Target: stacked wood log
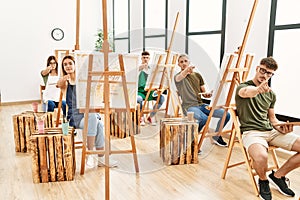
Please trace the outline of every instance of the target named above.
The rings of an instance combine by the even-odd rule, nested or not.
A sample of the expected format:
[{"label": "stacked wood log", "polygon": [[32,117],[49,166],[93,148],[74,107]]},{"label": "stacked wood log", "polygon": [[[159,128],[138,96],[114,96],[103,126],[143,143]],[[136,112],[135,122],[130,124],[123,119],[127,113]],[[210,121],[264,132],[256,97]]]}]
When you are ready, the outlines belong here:
[{"label": "stacked wood log", "polygon": [[165,165],[169,165],[194,164],[198,163],[198,123],[188,121],[187,119],[179,118],[163,118],[160,122],[160,155]]},{"label": "stacked wood log", "polygon": [[45,134],[34,134],[30,136],[32,159],[32,167],[33,183],[42,183],[60,181],[70,181],[74,179],[75,171],[76,167],[75,162],[74,137],[73,133],[74,129],[70,128],[68,135],[63,135],[61,128],[50,128],[45,130]]},{"label": "stacked wood log", "polygon": [[[29,151],[30,147],[29,148],[30,143],[29,141],[32,134],[36,132],[37,128],[36,118],[33,112],[32,111],[28,111],[20,114],[14,115],[13,116],[13,127],[14,131],[15,151],[18,152],[23,152],[25,153]],[[45,117],[44,124],[45,128],[47,128],[54,127],[53,114],[52,112],[47,112],[49,113],[45,113]]]},{"label": "stacked wood log", "polygon": [[130,117],[131,118],[127,119],[127,114],[126,109],[115,109],[110,115],[110,134],[115,137],[120,138],[125,138],[129,136],[130,136],[129,131],[130,129],[128,120],[131,120],[132,122],[134,134],[139,134],[140,132],[140,124],[139,117],[140,119],[140,114],[139,103],[136,108],[137,109],[131,109],[130,112]]}]

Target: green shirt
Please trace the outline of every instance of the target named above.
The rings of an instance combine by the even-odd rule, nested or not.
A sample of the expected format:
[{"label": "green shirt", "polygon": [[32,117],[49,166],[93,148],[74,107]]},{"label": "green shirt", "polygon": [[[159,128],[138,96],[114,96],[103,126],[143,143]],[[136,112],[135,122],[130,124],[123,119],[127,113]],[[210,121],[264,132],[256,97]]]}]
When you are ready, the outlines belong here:
[{"label": "green shirt", "polygon": [[[180,81],[178,82],[177,83],[175,79],[175,84],[179,94],[181,96],[183,112],[185,113],[189,107],[194,106],[199,106],[203,104],[203,102],[199,93],[201,92],[201,88],[200,87],[204,85],[204,81],[202,77],[199,73],[194,72],[190,74],[189,74],[184,78]],[[175,75],[175,77],[180,73],[180,72]]]},{"label": "green shirt", "polygon": [[[146,97],[148,91],[145,91],[146,81],[147,83],[148,74],[143,71],[140,71],[140,73],[138,79],[138,95],[142,97],[143,99],[144,101]],[[148,96],[148,101],[153,100],[153,96],[152,95],[154,91],[151,91],[149,97]]]},{"label": "green shirt", "polygon": [[273,129],[272,125],[269,120],[268,115],[268,111],[270,108],[274,108],[274,105],[276,101],[276,96],[274,92],[272,91],[264,93],[259,94],[256,96],[252,98],[243,98],[238,95],[239,90],[244,87],[251,86],[255,86],[254,82],[251,80],[241,84],[237,87],[236,92],[235,98],[237,110],[238,115],[241,126],[240,127],[242,132],[252,130],[266,131],[271,130]]},{"label": "green shirt", "polygon": [[47,81],[48,81],[49,74],[48,74],[44,76],[43,77],[42,73],[41,71],[41,75],[43,79],[45,87],[47,85]]}]

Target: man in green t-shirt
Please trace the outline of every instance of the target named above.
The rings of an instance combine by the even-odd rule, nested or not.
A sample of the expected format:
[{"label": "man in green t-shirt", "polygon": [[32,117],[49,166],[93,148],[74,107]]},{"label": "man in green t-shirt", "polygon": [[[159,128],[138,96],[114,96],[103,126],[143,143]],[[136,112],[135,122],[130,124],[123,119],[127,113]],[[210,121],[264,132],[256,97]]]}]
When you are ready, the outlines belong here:
[{"label": "man in green t-shirt", "polygon": [[[287,186],[285,175],[300,166],[300,136],[293,133],[293,125],[287,124],[277,126],[279,122],[275,115],[274,107],[276,99],[276,95],[271,89],[268,84],[269,79],[273,76],[278,67],[277,62],[272,57],[262,58],[259,66],[256,67],[256,73],[253,79],[239,85],[236,90],[235,100],[236,102],[237,112],[241,126],[240,127],[243,134],[243,143],[253,161],[253,167],[256,171],[259,177],[259,182],[260,197],[263,199],[272,199],[268,178],[278,189],[282,193],[287,196],[293,196],[296,194]],[[299,152],[290,157],[275,173],[274,171],[267,177],[266,173],[268,168],[268,148],[270,144],[291,151]]]},{"label": "man in green t-shirt", "polygon": [[[206,92],[204,81],[202,77],[199,73],[192,71],[196,67],[191,65],[188,56],[183,54],[178,57],[178,65],[181,69],[181,71],[175,75],[174,80],[175,78],[175,84],[182,101],[182,108],[185,116],[187,112],[194,112],[194,118],[198,121],[199,125],[199,132],[204,127],[207,121],[210,111],[208,108],[209,105],[204,103],[202,100],[201,95],[206,98],[210,98],[213,94],[210,92]],[[220,126],[224,113],[224,109],[215,109],[213,115],[214,118],[219,118],[215,131],[219,133]],[[222,136],[217,135],[212,137],[214,143],[218,145],[224,147],[228,145],[222,138]],[[225,117],[224,127],[230,119],[230,114],[226,112],[226,119]]]},{"label": "man in green t-shirt", "polygon": [[[140,105],[140,110],[142,109],[143,103],[143,102],[145,99],[148,91],[145,90],[145,88],[147,81],[148,75],[150,72],[151,71],[150,68],[149,63],[148,65],[150,58],[150,53],[147,51],[143,51],[141,55],[142,64],[139,67],[139,71],[140,71],[138,79],[138,88],[137,103],[141,104]],[[145,120],[143,116],[142,115],[140,124],[143,126],[145,125],[145,121],[149,122],[151,125],[155,126],[156,124],[155,118],[154,117],[156,113],[156,111],[152,111],[149,116]],[[158,104],[157,101],[153,107],[154,108],[159,109],[162,105],[164,102],[164,96],[162,95],[161,94]],[[149,97],[148,96],[148,101],[154,100],[156,101],[157,100],[157,96],[154,90],[152,92],[151,90]]]}]

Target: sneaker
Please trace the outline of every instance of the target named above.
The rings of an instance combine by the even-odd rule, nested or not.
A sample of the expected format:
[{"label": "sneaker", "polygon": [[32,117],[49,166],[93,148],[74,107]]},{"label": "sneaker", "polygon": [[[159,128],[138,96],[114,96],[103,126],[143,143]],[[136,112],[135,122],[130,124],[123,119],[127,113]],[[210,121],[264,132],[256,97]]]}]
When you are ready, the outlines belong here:
[{"label": "sneaker", "polygon": [[86,158],[86,166],[87,168],[91,168],[95,167],[94,158],[92,155],[87,155]]},{"label": "sneaker", "polygon": [[202,152],[199,148],[198,153],[198,155],[202,155]]},{"label": "sneaker", "polygon": [[141,117],[140,124],[141,126],[145,126],[145,124],[144,117]]},{"label": "sneaker", "polygon": [[[118,165],[118,161],[114,160],[110,158],[109,159],[109,167],[111,168],[119,166]],[[102,157],[98,157],[98,166],[100,167],[105,166],[105,158],[103,155]]]},{"label": "sneaker", "polygon": [[150,117],[150,115],[147,119],[147,120],[152,126],[156,126],[157,124],[154,117]]},{"label": "sneaker", "polygon": [[269,179],[272,184],[283,194],[287,196],[295,197],[295,193],[291,190],[287,184],[288,179],[284,177],[284,176],[280,178],[276,178],[274,175],[274,172],[273,169],[271,174],[269,174]]},{"label": "sneaker", "polygon": [[260,180],[260,178],[258,182],[259,186],[259,197],[264,200],[271,200],[272,198],[272,197],[269,185],[269,181],[267,180]]},{"label": "sneaker", "polygon": [[214,143],[220,146],[225,147],[227,146],[227,143],[223,140],[222,136],[212,136],[213,142]]}]

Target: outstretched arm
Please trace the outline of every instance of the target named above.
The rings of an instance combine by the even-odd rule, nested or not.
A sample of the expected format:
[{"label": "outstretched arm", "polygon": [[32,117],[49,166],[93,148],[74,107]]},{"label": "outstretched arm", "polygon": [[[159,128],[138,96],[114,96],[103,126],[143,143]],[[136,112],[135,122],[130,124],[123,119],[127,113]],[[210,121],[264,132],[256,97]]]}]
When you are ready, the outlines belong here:
[{"label": "outstretched arm", "polygon": [[244,87],[239,90],[238,95],[243,98],[250,98],[254,97],[259,94],[261,93],[270,92],[271,90],[272,89],[268,86],[268,82],[266,81],[262,82],[259,86],[250,86]]},{"label": "outstretched arm", "polygon": [[66,75],[64,76],[58,80],[57,85],[57,87],[62,89],[66,89],[67,85],[67,80],[69,79],[69,75]]},{"label": "outstretched arm", "polygon": [[187,67],[183,70],[177,75],[176,74],[175,81],[178,82],[179,82],[187,76],[187,75],[192,73],[194,68],[196,67],[194,66],[189,66]]}]

